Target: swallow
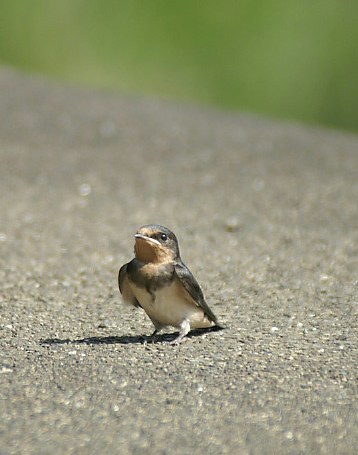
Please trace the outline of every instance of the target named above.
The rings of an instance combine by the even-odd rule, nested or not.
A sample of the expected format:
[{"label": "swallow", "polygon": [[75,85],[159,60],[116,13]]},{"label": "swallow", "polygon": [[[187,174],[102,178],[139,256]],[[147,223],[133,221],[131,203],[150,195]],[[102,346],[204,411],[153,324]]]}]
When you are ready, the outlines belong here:
[{"label": "swallow", "polygon": [[172,344],[179,344],[191,329],[217,327],[222,328],[214,314],[206,302],[202,291],[197,281],[181,259],[178,242],[174,233],[164,226],[158,225],[144,225],[135,233],[134,259],[120,268],[118,278],[119,289],[124,301],[129,304],[143,309],[153,323],[155,329],[152,335],[152,339],[165,327],[170,326],[179,329],[179,334]]}]

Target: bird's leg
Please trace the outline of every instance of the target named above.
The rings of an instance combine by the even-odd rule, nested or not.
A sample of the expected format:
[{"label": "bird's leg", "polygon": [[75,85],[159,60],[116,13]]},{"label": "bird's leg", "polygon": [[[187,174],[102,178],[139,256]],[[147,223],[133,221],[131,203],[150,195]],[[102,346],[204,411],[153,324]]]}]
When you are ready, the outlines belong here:
[{"label": "bird's leg", "polygon": [[155,343],[157,339],[157,335],[159,332],[158,328],[157,330],[156,328],[153,333],[150,335],[149,340],[151,343]]},{"label": "bird's leg", "polygon": [[161,331],[164,326],[157,321],[151,318],[152,323],[154,324],[155,328],[154,332],[150,335],[150,340],[153,344],[157,339],[157,334]]},{"label": "bird's leg", "polygon": [[147,337],[147,338],[144,342],[144,344],[151,343],[155,343],[157,339],[157,335],[160,329],[155,329],[153,333]]},{"label": "bird's leg", "polygon": [[174,340],[169,343],[177,345],[180,344],[183,339],[188,333],[190,330],[190,324],[188,320],[186,318],[180,325],[180,329],[179,334]]}]

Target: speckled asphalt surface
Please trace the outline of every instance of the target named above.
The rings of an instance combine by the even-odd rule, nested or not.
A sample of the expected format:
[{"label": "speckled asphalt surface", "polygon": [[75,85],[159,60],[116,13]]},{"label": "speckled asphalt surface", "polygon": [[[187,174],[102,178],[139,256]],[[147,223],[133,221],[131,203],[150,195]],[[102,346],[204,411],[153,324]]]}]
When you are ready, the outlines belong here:
[{"label": "speckled asphalt surface", "polygon": [[[358,446],[357,366],[358,232],[358,139],[355,135],[157,101],[66,87],[2,69],[0,75],[0,454],[353,454]],[[159,222],[173,229],[178,236],[184,260],[198,279],[210,305],[228,329],[204,334],[195,333],[178,347],[169,345],[170,331],[153,344],[145,342],[153,327],[142,312],[122,306],[117,288],[118,267],[132,257],[133,235],[139,225]]]}]

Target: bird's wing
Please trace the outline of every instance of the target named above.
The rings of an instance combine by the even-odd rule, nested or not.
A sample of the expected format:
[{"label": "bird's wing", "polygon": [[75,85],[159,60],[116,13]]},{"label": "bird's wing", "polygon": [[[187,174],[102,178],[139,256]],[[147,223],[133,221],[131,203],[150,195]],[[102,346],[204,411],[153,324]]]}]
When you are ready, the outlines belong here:
[{"label": "bird's wing", "polygon": [[175,263],[175,273],[177,277],[189,295],[196,305],[201,307],[209,320],[213,321],[215,324],[219,325],[216,317],[206,302],[202,291],[198,283],[192,274],[186,266],[182,263]]},{"label": "bird's wing", "polygon": [[135,306],[136,307],[140,307],[140,304],[133,293],[129,283],[127,271],[127,268],[128,264],[124,264],[120,269],[119,271],[118,280],[119,289],[122,295],[125,302]]}]

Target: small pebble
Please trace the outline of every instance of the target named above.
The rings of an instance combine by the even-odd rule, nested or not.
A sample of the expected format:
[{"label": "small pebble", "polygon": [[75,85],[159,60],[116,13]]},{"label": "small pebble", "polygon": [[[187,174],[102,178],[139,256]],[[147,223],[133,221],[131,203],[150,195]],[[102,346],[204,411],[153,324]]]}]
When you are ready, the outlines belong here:
[{"label": "small pebble", "polygon": [[79,194],[84,197],[88,196],[91,192],[91,187],[88,183],[84,183],[79,186]]},{"label": "small pebble", "polygon": [[225,228],[227,232],[235,232],[239,229],[240,225],[239,219],[236,217],[230,217],[232,218],[228,218],[225,223]]},{"label": "small pebble", "polygon": [[14,371],[10,368],[6,367],[1,367],[0,372],[0,374],[9,373],[13,372]]}]

